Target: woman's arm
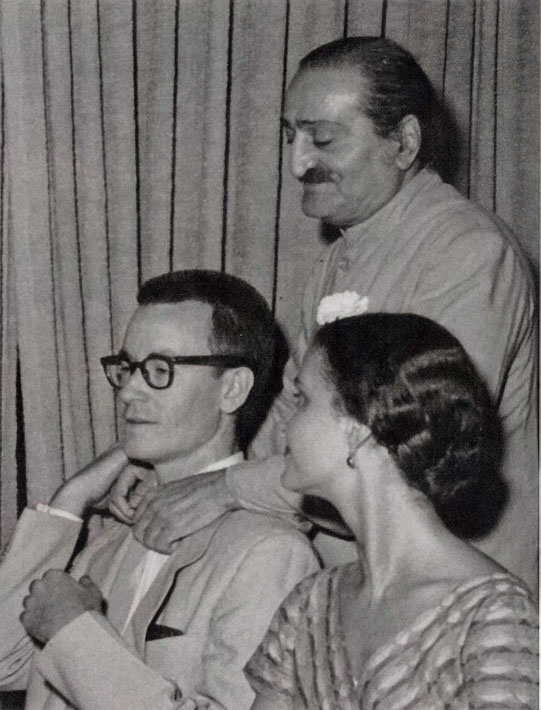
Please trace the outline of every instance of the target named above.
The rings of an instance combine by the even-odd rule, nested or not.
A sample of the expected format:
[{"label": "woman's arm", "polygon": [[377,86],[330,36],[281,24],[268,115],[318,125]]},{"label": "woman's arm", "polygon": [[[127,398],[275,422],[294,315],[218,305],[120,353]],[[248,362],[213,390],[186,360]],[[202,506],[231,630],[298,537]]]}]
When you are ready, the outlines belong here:
[{"label": "woman's arm", "polygon": [[133,533],[135,538],[146,547],[170,555],[174,542],[205,527],[225,513],[237,509],[243,509],[270,514],[292,520],[307,519],[326,531],[341,538],[350,539],[350,532],[335,511],[331,513],[329,504],[317,505],[312,501],[304,509],[302,496],[284,488],[281,483],[281,476],[286,465],[291,465],[290,457],[274,456],[262,461],[250,461],[238,464],[228,469],[200,474],[159,486],[149,485],[141,500],[135,495],[139,508],[130,512],[126,491],[135,479],[130,477],[130,468],[125,469],[114,486],[110,498],[110,511],[124,522],[134,523]]}]

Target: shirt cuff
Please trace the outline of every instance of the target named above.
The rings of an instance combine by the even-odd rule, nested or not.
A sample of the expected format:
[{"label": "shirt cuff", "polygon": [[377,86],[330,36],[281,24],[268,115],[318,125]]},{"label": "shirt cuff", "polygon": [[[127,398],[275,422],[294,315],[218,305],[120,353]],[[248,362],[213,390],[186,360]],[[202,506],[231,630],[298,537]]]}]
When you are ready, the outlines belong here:
[{"label": "shirt cuff", "polygon": [[50,507],[49,505],[38,503],[36,506],[36,510],[39,512],[49,513],[49,514],[65,518],[72,521],[82,523],[83,519],[67,511],[61,509]]}]

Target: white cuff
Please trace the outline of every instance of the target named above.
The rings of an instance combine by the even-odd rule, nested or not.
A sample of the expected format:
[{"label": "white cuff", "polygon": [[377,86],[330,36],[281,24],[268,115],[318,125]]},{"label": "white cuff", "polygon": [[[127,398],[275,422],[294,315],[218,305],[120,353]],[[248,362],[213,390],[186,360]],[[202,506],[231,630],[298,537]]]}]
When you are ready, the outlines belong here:
[{"label": "white cuff", "polygon": [[79,523],[83,522],[82,518],[78,517],[67,511],[60,509],[51,507],[48,505],[39,503],[35,506],[37,511],[47,513],[68,519]]}]

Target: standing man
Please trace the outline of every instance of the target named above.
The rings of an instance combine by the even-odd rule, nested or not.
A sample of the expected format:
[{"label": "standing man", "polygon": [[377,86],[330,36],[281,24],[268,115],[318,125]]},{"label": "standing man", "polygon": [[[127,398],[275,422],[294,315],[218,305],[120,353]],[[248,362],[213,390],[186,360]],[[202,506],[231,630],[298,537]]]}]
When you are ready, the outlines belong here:
[{"label": "standing man", "polygon": [[242,510],[224,515],[204,529],[184,538],[169,556],[150,551],[134,540],[130,527],[116,522],[84,547],[69,574],[65,573],[81,530],[83,513],[104,495],[129,458],[151,465],[160,482],[173,482],[193,473],[222,469],[239,462],[277,390],[272,381],[281,370],[279,330],[262,296],[248,284],[228,274],[206,271],[180,271],[151,279],[139,289],[138,307],[129,323],[121,352],[102,359],[107,378],[118,393],[124,426],[123,442],[67,482],[48,505],[24,511],[0,571],[0,685],[5,689],[27,688],[26,710],[164,710],[185,709],[248,710],[255,696],[243,675],[243,668],[261,640],[278,605],[300,579],[319,568],[308,540],[287,520]]},{"label": "standing man", "polygon": [[[290,148],[290,168],[303,185],[302,212],[340,228],[343,236],[319,255],[304,292],[301,327],[295,359],[288,364],[284,390],[255,449],[259,456],[270,451],[268,442],[277,443],[276,425],[287,420],[294,404],[294,373],[317,326],[317,310],[323,296],[353,290],[370,311],[411,312],[437,320],[459,339],[485,379],[500,412],[505,438],[503,473],[509,492],[507,503],[495,530],[475,544],[535,588],[537,547],[536,342],[533,285],[527,266],[507,227],[444,183],[430,165],[437,156],[438,123],[435,97],[427,77],[412,55],[390,40],[370,37],[351,37],[320,46],[305,56],[287,91],[283,123]],[[164,547],[190,524],[188,509],[205,519],[204,497],[185,499],[180,486],[149,494],[139,514],[136,536]],[[243,477],[241,469],[228,472],[227,486],[217,477],[209,477],[205,497],[210,496],[212,486],[224,505],[285,509],[279,477],[282,466],[275,461],[253,477]]]}]

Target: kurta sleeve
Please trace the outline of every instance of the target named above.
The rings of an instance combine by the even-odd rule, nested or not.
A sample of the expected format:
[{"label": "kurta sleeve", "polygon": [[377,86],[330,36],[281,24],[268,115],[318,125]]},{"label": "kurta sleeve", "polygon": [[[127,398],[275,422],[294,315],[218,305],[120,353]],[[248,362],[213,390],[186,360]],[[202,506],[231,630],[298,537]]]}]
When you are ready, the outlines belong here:
[{"label": "kurta sleeve", "polygon": [[246,463],[241,466],[228,469],[226,473],[226,485],[239,504],[244,509],[259,512],[268,512],[288,518],[294,518],[298,516],[302,501],[302,496],[284,488],[281,483],[281,476],[287,463],[286,457],[276,455],[262,461],[253,461]]},{"label": "kurta sleeve", "polygon": [[38,647],[32,638],[26,632],[19,619],[23,609],[22,603],[29,590],[30,583],[52,568],[65,569],[69,561],[80,533],[82,522],[77,522],[49,513],[26,509],[18,522],[0,569],[0,688],[13,690],[25,688],[31,660]]},{"label": "kurta sleeve", "polygon": [[426,258],[412,306],[413,311],[431,318],[448,329],[458,338],[485,379],[503,418],[511,417],[514,422],[524,420],[533,398],[531,387],[534,375],[536,357],[533,291],[531,279],[520,257],[499,234],[490,222],[481,221],[477,226],[450,220],[434,226],[434,236],[425,246]]},{"label": "kurta sleeve", "polygon": [[537,368],[538,346],[532,282],[520,256],[507,240],[503,240],[492,223],[480,218],[478,224],[442,223],[434,227],[434,239],[425,246],[425,265],[419,277],[419,285],[412,304],[412,311],[431,318],[445,327],[458,338],[487,384],[501,418],[504,437],[504,456],[501,469],[509,490],[509,499],[494,533],[479,541],[479,548],[526,581],[535,590],[537,586],[538,491],[537,410]]},{"label": "kurta sleeve", "polygon": [[468,707],[474,710],[478,708],[505,708],[509,710],[536,710],[538,705],[538,618],[533,603],[522,589],[516,588],[490,597],[480,605],[473,618],[462,653],[463,687],[468,699]]}]

